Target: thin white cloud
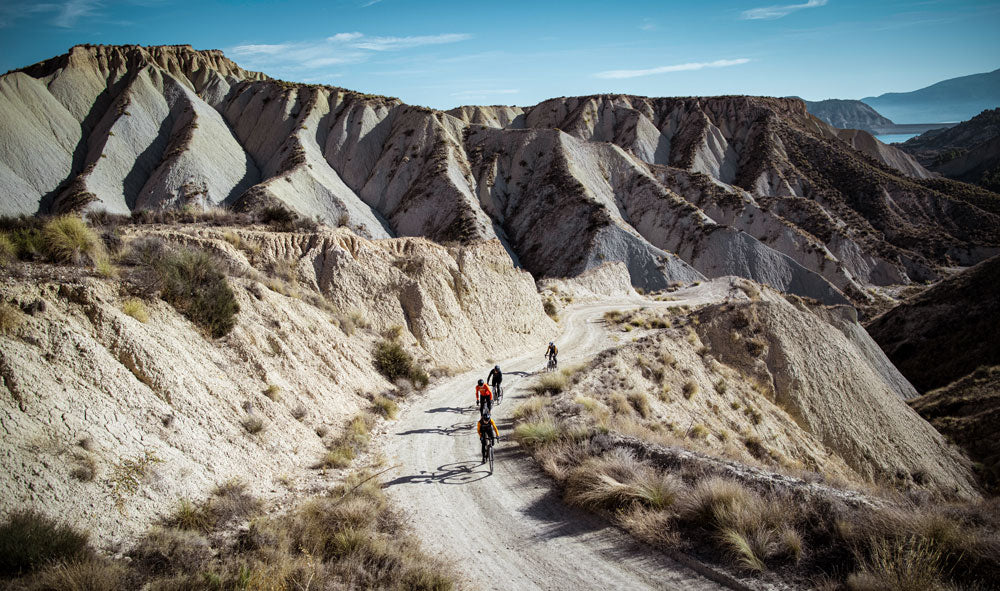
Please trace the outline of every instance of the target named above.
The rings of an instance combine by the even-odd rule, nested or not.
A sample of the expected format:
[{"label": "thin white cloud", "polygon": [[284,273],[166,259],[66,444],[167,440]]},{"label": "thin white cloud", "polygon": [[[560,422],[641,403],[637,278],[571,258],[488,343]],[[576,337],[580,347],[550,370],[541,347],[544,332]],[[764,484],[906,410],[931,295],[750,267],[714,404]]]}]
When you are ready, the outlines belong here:
[{"label": "thin white cloud", "polygon": [[828,0],[810,0],[801,4],[795,4],[772,6],[753,8],[742,12],[740,18],[744,20],[771,20],[781,18],[796,11],[809,8],[814,8],[823,6],[827,4]]},{"label": "thin white cloud", "polygon": [[613,79],[623,79],[667,73],[685,71],[693,71],[708,68],[715,68],[728,67],[748,63],[750,60],[746,58],[738,58],[740,59],[718,60],[711,62],[697,62],[658,67],[646,69],[630,70],[612,70],[599,72],[593,75],[598,78]]},{"label": "thin white cloud", "polygon": [[61,6],[57,15],[53,22],[54,25],[64,28],[72,28],[79,19],[92,15],[102,6],[102,2],[98,0],[69,0]]},{"label": "thin white cloud", "polygon": [[652,19],[648,18],[644,18],[642,23],[637,27],[641,30],[648,31],[652,31],[658,28],[656,23]]},{"label": "thin white cloud", "polygon": [[421,46],[445,44],[463,41],[471,39],[473,35],[461,33],[462,34],[444,34],[428,36],[388,37],[373,37],[351,44],[355,48],[373,51],[387,51],[405,49]]},{"label": "thin white cloud", "polygon": [[360,38],[364,36],[361,32],[345,32],[343,33],[338,33],[334,35],[327,38],[327,41],[334,42],[346,42],[354,40]]},{"label": "thin white cloud", "polygon": [[379,3],[383,0],[368,0],[360,5],[362,6],[360,7],[365,8]]},{"label": "thin white cloud", "polygon": [[288,51],[293,46],[289,44],[247,44],[233,47],[229,49],[229,53],[240,56],[273,55]]},{"label": "thin white cloud", "polygon": [[245,44],[228,48],[225,53],[244,63],[245,67],[266,71],[271,70],[280,70],[296,72],[305,71],[337,65],[360,63],[377,53],[408,49],[421,46],[458,42],[471,38],[470,34],[447,34],[428,36],[388,37],[367,37],[362,32],[339,32],[322,40],[271,44]]}]

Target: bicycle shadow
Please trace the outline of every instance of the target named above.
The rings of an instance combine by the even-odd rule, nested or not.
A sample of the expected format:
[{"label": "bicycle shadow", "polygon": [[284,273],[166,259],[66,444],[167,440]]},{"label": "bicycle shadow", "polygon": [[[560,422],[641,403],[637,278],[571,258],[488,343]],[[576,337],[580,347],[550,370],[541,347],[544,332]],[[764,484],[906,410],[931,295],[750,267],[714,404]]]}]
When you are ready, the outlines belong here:
[{"label": "bicycle shadow", "polygon": [[455,436],[461,432],[474,429],[474,423],[465,422],[454,423],[450,426],[446,427],[439,426],[430,428],[416,429],[394,433],[397,435],[436,434],[436,435]]},{"label": "bicycle shadow", "polygon": [[459,485],[472,483],[490,476],[488,466],[476,461],[465,461],[441,465],[435,471],[421,471],[416,474],[398,477],[383,484],[384,488],[397,485],[412,484],[438,484]]},{"label": "bicycle shadow", "polygon": [[428,414],[437,413],[446,413],[463,414],[469,411],[473,407],[440,407],[423,411]]}]

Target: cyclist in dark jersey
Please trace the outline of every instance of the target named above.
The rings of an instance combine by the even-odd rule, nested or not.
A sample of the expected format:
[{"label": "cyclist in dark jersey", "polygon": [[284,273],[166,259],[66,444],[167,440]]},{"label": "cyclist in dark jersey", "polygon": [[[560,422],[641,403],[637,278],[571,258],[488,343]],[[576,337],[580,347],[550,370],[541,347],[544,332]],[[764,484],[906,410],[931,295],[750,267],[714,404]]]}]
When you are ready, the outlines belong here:
[{"label": "cyclist in dark jersey", "polygon": [[500,389],[503,376],[499,365],[495,365],[488,375],[487,382],[493,389],[497,396],[496,404],[500,404]]},{"label": "cyclist in dark jersey", "polygon": [[496,425],[490,415],[489,410],[481,416],[481,418],[477,424],[477,432],[481,441],[481,447],[482,461],[484,464],[487,460],[487,441],[489,440],[493,445],[499,437],[499,433]]}]

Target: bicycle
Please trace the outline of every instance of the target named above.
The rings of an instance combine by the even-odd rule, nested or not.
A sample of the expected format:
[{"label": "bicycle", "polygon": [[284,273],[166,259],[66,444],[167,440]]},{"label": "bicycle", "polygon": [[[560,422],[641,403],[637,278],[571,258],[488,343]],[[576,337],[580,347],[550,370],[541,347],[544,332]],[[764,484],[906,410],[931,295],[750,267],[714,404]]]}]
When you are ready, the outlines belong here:
[{"label": "bicycle", "polygon": [[499,406],[502,400],[503,396],[503,390],[501,384],[496,384],[494,387],[494,396],[495,400],[494,401],[495,405]]},{"label": "bicycle", "polygon": [[556,369],[557,367],[557,360],[555,356],[549,356],[549,358],[548,363],[546,367],[547,371],[552,371]]},{"label": "bicycle", "polygon": [[494,443],[492,438],[487,438],[487,450],[485,454],[483,460],[485,464],[488,460],[489,468],[489,473],[492,474],[494,470],[494,450],[493,452]]}]

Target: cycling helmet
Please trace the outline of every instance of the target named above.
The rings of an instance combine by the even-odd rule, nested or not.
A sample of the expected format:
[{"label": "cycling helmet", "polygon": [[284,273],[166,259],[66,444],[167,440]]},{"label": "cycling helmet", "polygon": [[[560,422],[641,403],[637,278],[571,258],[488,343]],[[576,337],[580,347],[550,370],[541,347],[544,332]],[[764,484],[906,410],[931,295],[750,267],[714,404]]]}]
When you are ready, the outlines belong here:
[{"label": "cycling helmet", "polygon": [[500,370],[500,366],[499,365],[495,365],[494,369],[498,371]]},{"label": "cycling helmet", "polygon": [[486,412],[482,414],[481,419],[483,421],[490,421],[491,419],[491,413],[487,410]]},{"label": "cycling helmet", "polygon": [[484,385],[484,381],[483,379],[479,379],[478,381],[478,385],[480,386]]},{"label": "cycling helmet", "polygon": [[554,344],[554,342],[550,342],[549,345],[549,346],[553,346]]}]

